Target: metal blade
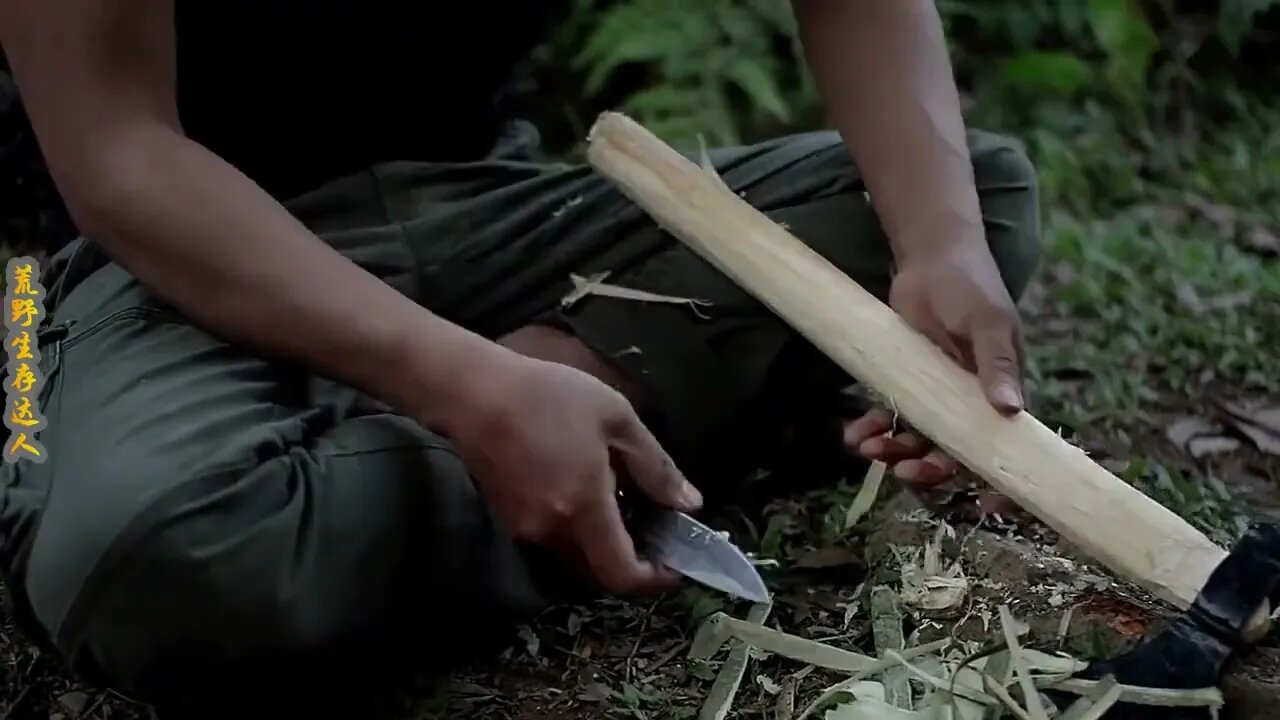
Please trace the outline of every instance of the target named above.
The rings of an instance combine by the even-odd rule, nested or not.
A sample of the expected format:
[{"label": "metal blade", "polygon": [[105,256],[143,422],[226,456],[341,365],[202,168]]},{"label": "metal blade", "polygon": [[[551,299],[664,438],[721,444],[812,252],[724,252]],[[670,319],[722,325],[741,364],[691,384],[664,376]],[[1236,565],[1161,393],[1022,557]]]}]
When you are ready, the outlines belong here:
[{"label": "metal blade", "polygon": [[677,572],[709,587],[758,603],[767,603],[771,597],[760,574],[747,556],[725,536],[685,514],[664,509],[654,513],[645,526],[645,537],[649,557]]}]

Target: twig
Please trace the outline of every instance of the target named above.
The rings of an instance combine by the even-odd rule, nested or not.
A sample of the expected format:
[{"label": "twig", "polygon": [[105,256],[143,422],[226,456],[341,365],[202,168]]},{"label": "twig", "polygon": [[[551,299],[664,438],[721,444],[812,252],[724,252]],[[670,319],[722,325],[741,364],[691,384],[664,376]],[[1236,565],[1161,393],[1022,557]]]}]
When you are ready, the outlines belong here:
[{"label": "twig", "polygon": [[677,655],[687,649],[690,645],[690,641],[684,640],[677,644],[672,649],[655,659],[654,662],[646,669],[651,673],[655,672],[663,667]]},{"label": "twig", "polygon": [[652,615],[659,601],[655,600],[649,607],[644,616],[640,630],[625,663],[625,671],[624,675],[627,682],[632,681],[634,659],[643,640],[650,623]]}]

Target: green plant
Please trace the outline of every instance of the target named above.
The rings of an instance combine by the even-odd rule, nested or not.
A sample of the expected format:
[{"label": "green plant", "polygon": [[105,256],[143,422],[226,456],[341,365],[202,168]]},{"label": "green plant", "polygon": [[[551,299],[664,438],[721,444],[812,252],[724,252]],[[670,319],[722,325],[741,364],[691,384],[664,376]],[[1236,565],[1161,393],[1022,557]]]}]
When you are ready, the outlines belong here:
[{"label": "green plant", "polygon": [[786,0],[713,1],[689,4],[680,0],[629,0],[624,2],[580,1],[578,12],[599,12],[598,20],[588,31],[572,66],[585,73],[584,91],[590,96],[603,92],[624,70],[638,66],[646,68],[646,82],[623,100],[620,106],[672,142],[689,142],[702,135],[712,144],[737,144],[756,126],[771,123],[786,125],[794,122],[793,106],[805,97],[804,79],[795,56],[794,19]]},{"label": "green plant", "polygon": [[[576,0],[569,21],[562,25],[552,54],[542,59],[543,65],[562,64],[578,76],[583,103],[625,109],[671,142],[692,143],[700,136],[711,144],[734,144],[780,130],[811,126],[820,120],[820,103],[802,57],[789,0],[708,0],[694,4],[673,0]],[[1130,135],[1149,134],[1148,123],[1201,80],[1190,66],[1190,56],[1209,41],[1238,54],[1258,19],[1280,4],[1280,0],[1224,0],[1196,11],[1217,14],[1217,32],[1205,37],[1189,13],[1175,11],[1167,0],[936,0],[948,32],[956,72],[978,101],[972,114],[981,125],[1013,128],[1040,125],[1073,114],[1082,95],[1122,111]],[[1188,43],[1185,28],[1196,26],[1195,43]]]},{"label": "green plant", "polygon": [[1238,540],[1247,530],[1249,522],[1243,500],[1219,479],[1211,475],[1198,479],[1174,468],[1140,458],[1132,462],[1123,476],[1157,501],[1186,519],[1220,545],[1228,547]]}]

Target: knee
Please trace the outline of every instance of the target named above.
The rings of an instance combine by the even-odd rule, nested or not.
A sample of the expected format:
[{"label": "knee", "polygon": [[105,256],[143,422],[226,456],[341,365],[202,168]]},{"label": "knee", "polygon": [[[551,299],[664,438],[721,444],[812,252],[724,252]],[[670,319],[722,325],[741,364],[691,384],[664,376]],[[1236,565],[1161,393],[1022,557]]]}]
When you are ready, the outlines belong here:
[{"label": "knee", "polygon": [[292,595],[272,566],[279,559],[253,553],[252,533],[263,528],[226,522],[229,508],[208,507],[207,493],[199,503],[187,492],[173,493],[127,512],[106,513],[79,526],[64,522],[42,528],[26,569],[27,596],[35,615],[53,645],[74,673],[151,699],[174,693],[201,692],[206,682],[244,682],[240,675],[267,660],[266,653],[289,651],[304,654],[319,647],[322,635],[319,625],[291,600]]},{"label": "knee", "polygon": [[970,139],[975,181],[982,205],[983,214],[993,254],[1011,292],[1015,298],[1022,294],[1039,265],[1043,251],[1040,195],[1037,170],[1020,143],[1009,137],[974,130]]}]

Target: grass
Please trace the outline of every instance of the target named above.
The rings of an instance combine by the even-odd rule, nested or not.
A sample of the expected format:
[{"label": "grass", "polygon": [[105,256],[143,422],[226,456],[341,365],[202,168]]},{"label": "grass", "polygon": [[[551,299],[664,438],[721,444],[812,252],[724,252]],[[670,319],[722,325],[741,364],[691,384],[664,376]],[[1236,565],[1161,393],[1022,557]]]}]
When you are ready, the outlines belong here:
[{"label": "grass", "polygon": [[[1166,442],[1163,429],[1174,416],[1208,413],[1215,399],[1280,398],[1280,258],[1260,251],[1250,239],[1280,230],[1280,111],[1256,102],[1242,107],[1235,121],[1194,144],[1173,148],[1128,137],[1110,115],[1088,107],[1070,123],[1021,131],[1040,170],[1045,197],[1048,258],[1039,282],[1026,300],[1030,383],[1035,413],[1223,544],[1243,529],[1244,508],[1280,506],[1280,464],[1245,445],[1240,452],[1197,462]],[[710,686],[718,663],[686,662],[681,651],[702,617],[735,608],[721,595],[691,588],[650,606],[605,602],[588,607],[558,609],[519,635],[503,661],[473,669],[461,677],[468,683],[442,695],[412,698],[403,717],[692,718]],[[856,487],[847,485],[775,503],[743,537],[762,554],[784,560],[796,550],[842,544],[858,549],[866,538],[844,536],[840,521]],[[841,569],[815,580],[813,575],[771,572],[779,592],[778,621],[793,632],[846,636],[860,643],[858,615],[845,613],[854,599],[857,570]],[[22,697],[20,717],[43,717],[73,685],[44,657],[9,634],[4,653],[8,663],[0,712]],[[743,682],[739,706],[764,713],[776,699],[767,690],[776,682],[757,681],[755,662]],[[145,717],[143,710],[82,687],[91,694],[97,718]],[[1265,480],[1261,490],[1236,482],[1248,472]]]},{"label": "grass", "polygon": [[[1041,284],[1028,303],[1029,373],[1037,415],[1061,427],[1092,450],[1131,461],[1123,475],[1218,539],[1226,542],[1240,532],[1242,499],[1210,466],[1190,462],[1160,446],[1165,425],[1174,415],[1204,413],[1214,400],[1275,399],[1280,392],[1280,258],[1257,247],[1256,238],[1280,234],[1280,132],[1276,131],[1280,108],[1256,104],[1211,141],[1182,151],[1187,156],[1176,166],[1142,179],[1133,171],[1117,128],[1105,122],[1082,131],[1078,144],[1071,137],[1032,135],[1046,195],[1049,257]],[[1116,202],[1127,195],[1141,200]]]},{"label": "grass", "polygon": [[[1280,347],[1276,302],[1280,299],[1280,264],[1243,249],[1202,221],[1162,218],[1159,208],[1136,208],[1109,219],[1081,219],[1059,215],[1050,226],[1055,267],[1054,295],[1039,319],[1050,327],[1031,329],[1045,340],[1032,346],[1035,376],[1054,414],[1073,427],[1100,424],[1120,433],[1170,392],[1195,397],[1214,387],[1227,387],[1238,393],[1274,393],[1280,390],[1280,356],[1264,350]],[[1089,393],[1073,393],[1056,379],[1090,377]],[[1070,322],[1069,343],[1051,335],[1054,321],[1064,330]]]}]

